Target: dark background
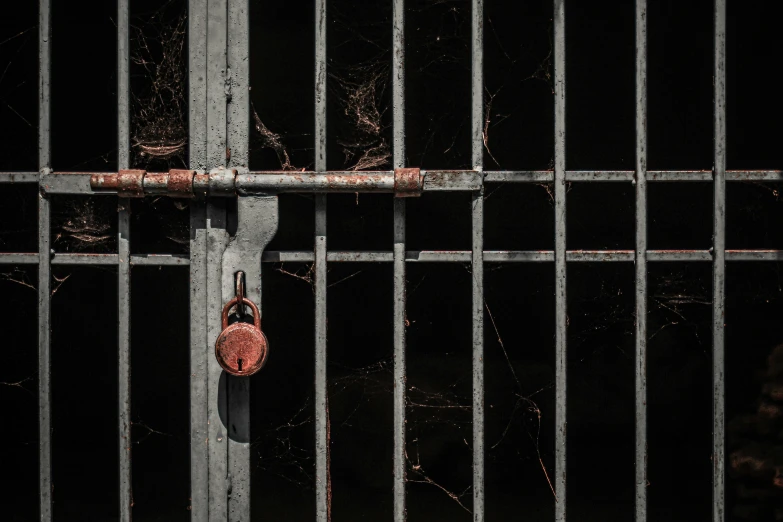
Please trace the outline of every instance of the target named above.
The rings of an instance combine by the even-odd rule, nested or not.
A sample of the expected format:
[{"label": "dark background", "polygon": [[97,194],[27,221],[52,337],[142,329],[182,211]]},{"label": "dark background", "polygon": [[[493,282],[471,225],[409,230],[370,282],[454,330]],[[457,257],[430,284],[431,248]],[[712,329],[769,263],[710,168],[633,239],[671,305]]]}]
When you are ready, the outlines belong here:
[{"label": "dark background", "polygon": [[[554,276],[552,264],[490,264],[485,265],[486,329],[486,519],[552,520],[555,502],[546,479],[554,464]],[[585,263],[568,265],[568,511],[574,520],[631,520],[633,515],[634,445],[633,265],[629,263]],[[52,287],[53,478],[55,520],[112,520],[117,514],[117,353],[116,270],[56,265]],[[410,520],[471,520],[471,278],[469,265],[408,265],[408,514]],[[648,372],[649,520],[711,520],[711,272],[709,263],[650,263]],[[328,311],[333,511],[335,520],[392,520],[392,265],[331,264]],[[132,268],[132,386],[134,519],[139,520],[189,520],[188,269],[180,267]],[[268,366],[252,379],[253,518],[313,520],[313,294],[308,265],[264,265],[264,326],[273,350]],[[567,164],[569,169],[634,169],[634,8],[631,2],[571,2],[567,2]],[[485,102],[489,119],[486,169],[547,169],[553,155],[552,2],[485,0]],[[648,19],[649,169],[710,169],[712,165],[712,1],[649,1]],[[116,170],[116,3],[53,1],[52,152],[54,170]],[[407,163],[426,168],[470,168],[470,3],[465,0],[409,0],[406,18]],[[278,169],[286,155],[294,168],[313,168],[314,37],[312,1],[251,1],[251,98],[258,117],[280,145],[256,127],[250,168]],[[328,168],[351,168],[367,149],[382,151],[391,141],[391,1],[330,0],[328,4]],[[0,398],[4,421],[0,436],[0,462],[7,476],[0,494],[4,521],[37,518],[37,268],[2,265],[0,269]],[[731,3],[728,15],[728,168],[781,169],[780,54],[776,17],[762,7]],[[752,410],[760,389],[755,376],[772,348],[783,340],[780,264],[731,262],[727,267],[726,388],[727,418]],[[37,5],[19,1],[0,18],[0,170],[37,171]],[[553,204],[547,186],[493,184],[486,188],[485,249],[553,249]],[[634,189],[631,184],[571,184],[568,195],[568,249],[634,248]],[[710,248],[713,191],[709,183],[649,185],[649,248]],[[53,197],[52,239],[57,252],[116,252],[116,209],[114,197]],[[727,248],[783,248],[779,184],[729,183]],[[392,249],[392,196],[329,196],[329,248],[351,250]],[[470,207],[468,194],[426,195],[408,203],[408,249],[470,249]],[[149,198],[132,206],[132,252],[187,253],[188,206]],[[36,252],[37,188],[31,185],[3,185],[0,194],[0,252]],[[185,15],[185,1],[131,1],[135,54],[144,34],[152,57],[171,51],[168,29]],[[280,229],[270,250],[312,249],[313,198],[286,194],[280,197]],[[146,68],[133,64],[134,133],[154,81]],[[359,107],[377,109],[377,133],[356,128],[350,96],[376,78]],[[135,165],[153,168],[187,164],[185,153],[162,161],[134,155]],[[731,479],[727,488],[729,520],[735,499]],[[180,114],[187,123],[187,96]]]}]

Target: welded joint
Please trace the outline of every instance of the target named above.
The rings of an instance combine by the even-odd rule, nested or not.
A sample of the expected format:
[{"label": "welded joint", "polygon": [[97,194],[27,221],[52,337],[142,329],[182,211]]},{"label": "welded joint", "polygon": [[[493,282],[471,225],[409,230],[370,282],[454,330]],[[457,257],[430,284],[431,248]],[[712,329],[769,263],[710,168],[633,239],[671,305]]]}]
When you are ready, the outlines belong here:
[{"label": "welded joint", "polygon": [[39,169],[38,182],[39,194],[46,199],[48,186],[47,185],[47,177],[52,174],[53,170],[48,167],[44,167]]},{"label": "welded joint", "polygon": [[396,168],[394,171],[394,191],[395,197],[419,197],[423,190],[424,178],[419,168]]}]

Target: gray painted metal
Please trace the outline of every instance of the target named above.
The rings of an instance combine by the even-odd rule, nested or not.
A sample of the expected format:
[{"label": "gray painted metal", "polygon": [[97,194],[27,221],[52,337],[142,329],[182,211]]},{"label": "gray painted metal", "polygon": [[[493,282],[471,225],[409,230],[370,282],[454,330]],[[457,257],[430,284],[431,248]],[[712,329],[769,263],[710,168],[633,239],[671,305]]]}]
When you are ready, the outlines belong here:
[{"label": "gray painted metal", "polygon": [[[209,493],[208,504],[210,522],[222,522],[228,519],[228,500],[229,488],[228,465],[228,434],[226,414],[228,406],[227,388],[224,373],[214,357],[210,353],[207,357],[207,376],[208,460]],[[225,208],[218,203],[207,203],[207,233],[206,320],[207,330],[205,351],[209,354],[212,344],[222,330],[220,315],[223,305],[222,272],[222,258],[229,241],[229,237],[225,229]]]},{"label": "gray painted metal", "polygon": [[[130,292],[131,265],[130,260],[130,200],[119,197],[118,202],[118,349],[118,398],[119,408],[118,423],[119,435],[118,440],[119,462],[119,522],[130,522],[132,518],[132,492],[131,385]],[[118,133],[118,169],[122,170],[130,168],[130,137],[129,30],[129,0],[118,0],[117,31],[117,51],[118,69],[117,73]]]},{"label": "gray painted metal", "polygon": [[185,256],[173,255],[161,255],[148,254],[144,255],[130,255],[130,262],[132,266],[182,266],[190,264],[189,258]]},{"label": "gray painted metal", "polygon": [[[208,402],[209,398],[208,379],[209,357],[207,330],[207,250],[206,204],[202,202],[194,202],[190,208],[190,373],[190,512],[192,522],[209,522],[209,431]],[[206,62],[207,58],[207,0],[189,0],[188,32],[189,88],[189,160],[191,169],[206,170],[207,92],[206,82],[207,76]]]},{"label": "gray painted metal", "polygon": [[[479,187],[472,195],[472,253],[471,257],[472,279],[472,333],[473,355],[472,361],[473,389],[472,409],[473,415],[473,522],[483,522],[485,513],[484,476],[485,469],[484,460],[484,310],[483,283],[483,221],[484,199],[483,187]],[[471,106],[472,154],[473,169],[478,172],[483,171],[483,130],[484,126],[483,97],[483,25],[484,19],[483,0],[472,0],[472,37],[471,41],[472,61],[472,102]]]},{"label": "gray painted metal", "polygon": [[190,503],[191,522],[208,522],[209,491],[208,438],[208,389],[207,374],[210,354],[208,349],[206,296],[207,282],[207,253],[206,206],[203,202],[191,205],[190,214],[191,237],[190,242],[190,413]]},{"label": "gray painted metal", "polygon": [[[327,227],[326,196],[322,194],[315,197],[314,261],[315,265],[315,441],[316,460],[315,464],[316,518],[317,522],[329,522],[331,518],[331,486],[329,468],[329,447],[330,431],[327,386],[327,267],[326,259],[327,251]],[[326,44],[327,33],[326,20],[326,0],[315,0],[315,172],[326,172],[326,117],[327,77]]]},{"label": "gray painted metal", "polygon": [[[246,169],[249,162],[249,136],[250,130],[249,9],[248,0],[228,0],[227,70],[229,71],[227,105],[227,166],[238,170]],[[223,304],[235,296],[235,273],[241,269],[246,275],[246,294],[262,312],[261,297],[261,253],[277,230],[277,197],[244,197],[238,199],[238,229],[223,257]],[[228,391],[228,473],[229,477],[228,522],[249,522],[251,513],[250,476],[250,379],[226,376]]]},{"label": "gray painted metal", "polygon": [[317,195],[316,200],[314,260],[315,266],[315,410],[316,488],[316,521],[321,522],[329,522],[331,509],[331,488],[329,472],[329,446],[330,432],[327,387],[327,322],[326,291],[327,287],[326,195]]},{"label": "gray painted metal", "polygon": [[725,483],[724,413],[725,390],[724,374],[725,356],[724,352],[725,306],[725,227],[726,195],[725,191],[726,175],[726,6],[726,0],[715,0],[714,11],[714,190],[713,275],[713,474],[713,522],[723,522],[725,518]]},{"label": "gray painted metal", "polygon": [[[263,197],[246,197],[238,199],[238,227],[235,236],[231,238],[222,256],[222,303],[226,303],[235,296],[235,274],[240,270],[245,272],[245,295],[256,304],[260,304],[262,295],[261,258],[262,251],[276,233],[278,222],[278,202],[276,196]],[[227,380],[227,418],[224,424],[227,428],[228,446],[228,518],[229,522],[250,521],[250,442],[249,389],[250,379],[229,376],[223,372],[223,378]],[[216,340],[216,336],[209,336],[209,340]]]},{"label": "gray painted metal", "polygon": [[0,172],[0,183],[38,183],[39,177],[39,172]]},{"label": "gray painted metal", "polygon": [[[52,518],[52,491],[53,485],[51,481],[52,460],[51,449],[51,363],[50,349],[51,345],[50,270],[50,201],[39,189],[38,244],[38,322],[38,356],[39,368],[38,391],[39,427],[39,516],[41,522],[50,522]],[[51,29],[51,10],[50,0],[39,0],[39,76],[38,163],[40,171],[39,180],[42,185],[51,167],[50,124]]]},{"label": "gray painted metal", "polygon": [[[206,60],[206,99],[207,103],[206,168],[211,169],[225,166],[227,161],[227,97],[230,92],[230,72],[227,67],[228,7],[227,0],[209,0],[207,4]],[[228,465],[228,431],[225,416],[228,406],[226,381],[222,370],[215,358],[207,356],[207,367],[209,494],[208,505],[210,522],[222,522],[228,519],[229,470]],[[222,329],[220,315],[223,305],[222,278],[222,257],[229,240],[226,225],[225,200],[210,197],[207,202],[206,214],[207,248],[207,282],[206,286],[207,344],[204,349],[209,350],[212,341],[217,338]]]},{"label": "gray painted metal", "polygon": [[647,23],[646,18],[647,0],[636,0],[636,185],[636,241],[635,264],[635,297],[636,301],[635,318],[635,409],[636,416],[635,427],[635,522],[646,522],[647,516],[647,357],[647,180],[646,172],[647,168]]},{"label": "gray painted metal", "polygon": [[557,522],[566,522],[566,431],[567,419],[566,415],[567,323],[566,286],[567,259],[566,254],[566,158],[565,91],[566,87],[565,32],[565,0],[554,0],[554,36],[555,148],[554,154],[555,244],[554,254],[555,270],[555,367],[556,410],[555,415],[555,494],[556,498],[555,517]]},{"label": "gray painted metal", "polygon": [[[404,198],[394,198],[393,233],[393,291],[394,295],[393,316],[394,383],[393,468],[394,481],[393,486],[393,517],[395,522],[406,522],[406,476],[407,471],[406,452],[406,328],[405,321],[406,299],[406,273],[405,256],[406,234],[406,204]],[[393,168],[404,168],[406,164],[405,147],[405,0],[394,0],[393,5],[392,99],[393,137]]]}]

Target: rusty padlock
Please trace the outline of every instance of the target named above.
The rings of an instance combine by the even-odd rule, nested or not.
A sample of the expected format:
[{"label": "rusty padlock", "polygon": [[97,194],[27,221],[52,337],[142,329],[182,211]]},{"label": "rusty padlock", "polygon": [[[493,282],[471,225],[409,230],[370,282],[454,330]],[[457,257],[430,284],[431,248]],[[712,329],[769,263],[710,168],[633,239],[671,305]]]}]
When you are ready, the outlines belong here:
[{"label": "rusty padlock", "polygon": [[[250,376],[260,370],[266,362],[268,351],[268,342],[260,327],[260,314],[258,308],[253,302],[243,296],[234,298],[225,305],[222,312],[222,331],[218,337],[215,346],[215,356],[221,367],[228,373],[235,376]],[[228,315],[231,308],[238,304],[240,301],[251,308],[253,315],[253,325],[239,321],[228,326]]]}]

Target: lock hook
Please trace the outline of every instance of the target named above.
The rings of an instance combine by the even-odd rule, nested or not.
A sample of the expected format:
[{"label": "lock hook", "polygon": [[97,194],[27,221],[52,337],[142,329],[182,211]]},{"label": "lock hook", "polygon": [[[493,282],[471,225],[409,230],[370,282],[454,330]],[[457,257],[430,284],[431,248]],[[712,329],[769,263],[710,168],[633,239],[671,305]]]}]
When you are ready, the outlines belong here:
[{"label": "lock hook", "polygon": [[237,303],[237,307],[236,309],[238,317],[243,318],[245,314],[245,273],[242,271],[237,271],[235,275],[235,295]]}]

